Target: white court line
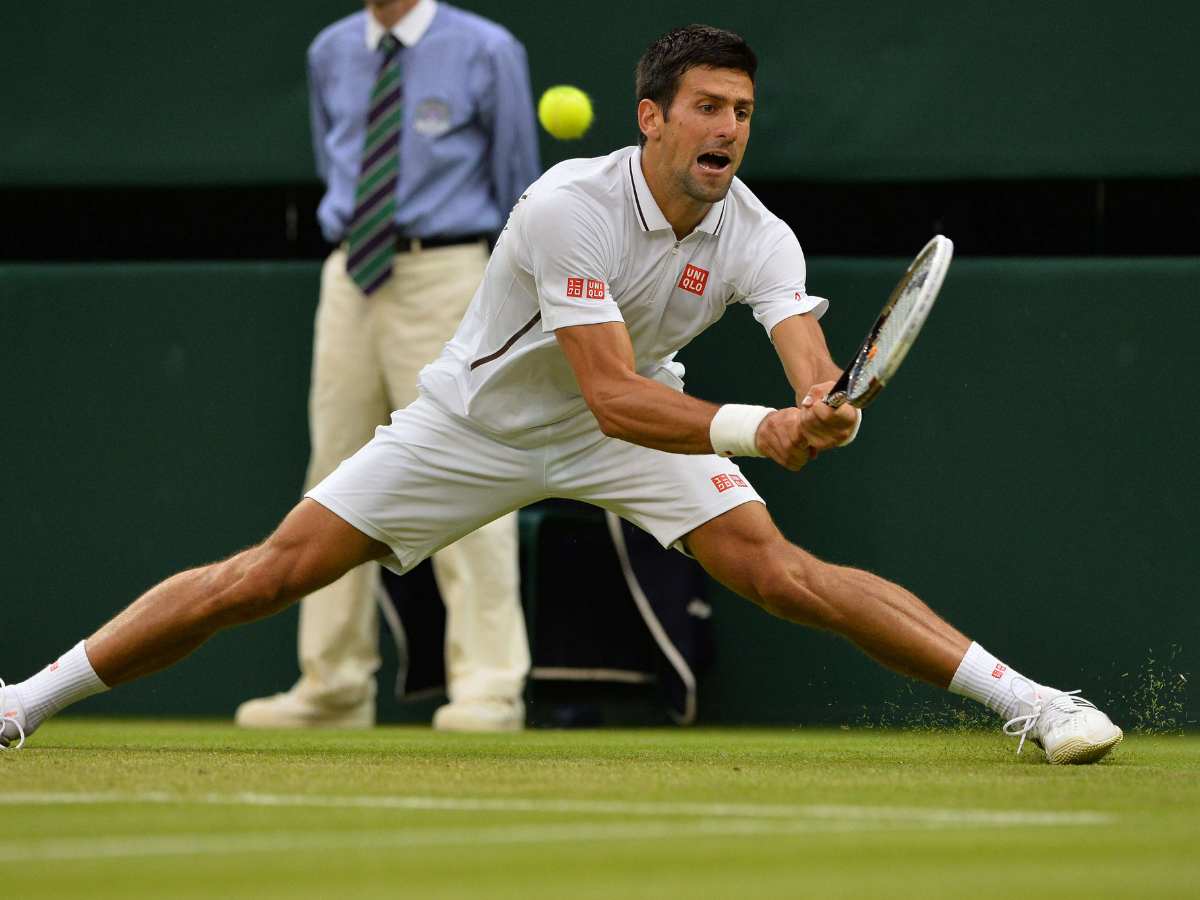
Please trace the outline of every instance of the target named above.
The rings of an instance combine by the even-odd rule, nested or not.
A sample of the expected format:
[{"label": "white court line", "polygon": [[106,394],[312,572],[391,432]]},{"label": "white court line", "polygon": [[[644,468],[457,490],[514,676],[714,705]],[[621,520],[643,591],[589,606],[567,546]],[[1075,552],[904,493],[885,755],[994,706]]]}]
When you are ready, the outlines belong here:
[{"label": "white court line", "polygon": [[116,792],[60,793],[9,792],[0,794],[6,807],[21,805],[41,806],[64,805],[130,804],[196,805],[488,812],[547,813],[636,816],[690,816],[708,818],[881,822],[894,826],[1027,826],[1106,825],[1116,821],[1115,815],[1091,811],[1070,812],[849,805],[810,805],[674,802],[581,801],[548,799],[361,795],[352,796],[239,793],[182,794],[166,792]]},{"label": "white court line", "polygon": [[599,825],[505,826],[471,829],[439,829],[398,831],[274,832],[236,835],[190,834],[178,835],[50,839],[0,843],[0,862],[90,860],[166,856],[195,856],[307,851],[367,850],[440,847],[618,841],[795,834],[817,831],[824,833],[873,830],[871,823],[769,822],[718,820],[687,823],[670,822]]}]

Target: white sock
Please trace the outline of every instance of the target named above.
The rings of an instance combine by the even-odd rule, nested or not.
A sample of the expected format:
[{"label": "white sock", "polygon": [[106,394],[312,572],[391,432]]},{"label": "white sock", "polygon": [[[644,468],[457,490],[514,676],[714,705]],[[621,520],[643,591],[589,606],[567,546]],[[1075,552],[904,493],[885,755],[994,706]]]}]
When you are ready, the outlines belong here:
[{"label": "white sock", "polygon": [[22,725],[27,735],[33,733],[41,723],[67,706],[85,698],[109,689],[96,674],[86,654],[84,641],[80,641],[57,660],[26,680],[7,689],[16,696],[19,717],[23,719]]},{"label": "white sock", "polygon": [[949,686],[950,692],[975,700],[986,706],[1008,721],[1017,715],[1028,711],[1028,707],[1022,708],[1013,692],[1013,682],[1017,679],[1026,681],[1032,690],[1044,697],[1052,697],[1062,692],[1037,683],[1008,666],[976,643],[972,641]]}]

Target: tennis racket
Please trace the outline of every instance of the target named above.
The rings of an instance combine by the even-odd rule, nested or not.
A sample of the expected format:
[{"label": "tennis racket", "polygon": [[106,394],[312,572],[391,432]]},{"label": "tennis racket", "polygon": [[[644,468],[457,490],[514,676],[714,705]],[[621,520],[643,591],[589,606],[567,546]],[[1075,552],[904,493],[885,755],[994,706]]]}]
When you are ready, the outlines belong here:
[{"label": "tennis racket", "polygon": [[916,339],[937,297],[953,255],[953,242],[944,236],[938,235],[929,241],[907,268],[851,362],[824,400],[827,405],[837,408],[847,402],[863,410],[892,378]]}]

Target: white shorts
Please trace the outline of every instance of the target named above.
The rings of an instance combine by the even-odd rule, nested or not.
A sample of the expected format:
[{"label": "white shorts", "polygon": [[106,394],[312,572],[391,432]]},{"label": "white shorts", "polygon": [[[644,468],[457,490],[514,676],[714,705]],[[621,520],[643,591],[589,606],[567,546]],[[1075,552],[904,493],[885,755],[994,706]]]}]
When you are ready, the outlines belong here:
[{"label": "white shorts", "polygon": [[684,549],[679,541],[696,527],[741,504],[762,499],[732,461],[712,455],[680,455],[643,447],[602,435],[589,412],[546,428],[535,446],[514,447],[476,428],[469,420],[451,414],[426,396],[392,415],[391,424],[377,428],[374,438],[306,494],[364,533],[392,548],[394,556],[380,561],[395,572],[405,572],[436,551],[507,512],[549,497],[580,500],[609,510],[653,535],[662,545]]}]

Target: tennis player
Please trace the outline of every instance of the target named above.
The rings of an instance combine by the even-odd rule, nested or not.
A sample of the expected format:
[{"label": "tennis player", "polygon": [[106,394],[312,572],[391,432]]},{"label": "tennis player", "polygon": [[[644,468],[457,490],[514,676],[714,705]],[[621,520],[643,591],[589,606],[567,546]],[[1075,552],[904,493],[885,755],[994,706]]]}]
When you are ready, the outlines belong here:
[{"label": "tennis player", "polygon": [[[1088,701],[1024,677],[952,627],[910,592],[866,571],[825,563],[785,539],[732,456],[764,456],[793,471],[854,439],[862,415],[848,404],[835,409],[821,402],[838,375],[818,322],[828,302],[807,293],[804,255],[793,233],[734,178],[746,150],[754,108],[755,55],[739,36],[708,26],[692,26],[669,32],[648,48],[637,68],[639,145],[599,158],[562,162],[533,184],[515,206],[464,321],[439,358],[421,373],[419,398],[304,498],[265,542],[226,560],[168,578],[41,672],[0,694],[4,738],[15,746],[67,703],[170,666],[224,628],[268,616],[370,559],[403,573],[433,552],[506,512],[552,495],[590,502],[625,517],[660,540],[695,556],[713,577],[780,618],[840,634],[892,670],[982,702],[1004,718],[1006,732],[1039,742],[1051,762],[1094,762],[1121,741],[1122,731]],[[796,406],[777,410],[741,404],[718,406],[684,394],[674,354],[734,305],[746,305],[770,338],[796,395]]]}]

